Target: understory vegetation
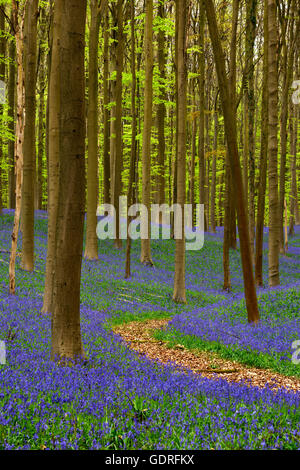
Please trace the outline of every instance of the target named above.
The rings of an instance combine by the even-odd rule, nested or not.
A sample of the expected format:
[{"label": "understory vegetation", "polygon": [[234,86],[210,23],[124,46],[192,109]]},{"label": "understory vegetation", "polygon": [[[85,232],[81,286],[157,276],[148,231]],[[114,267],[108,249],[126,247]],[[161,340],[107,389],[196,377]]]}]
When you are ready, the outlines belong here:
[{"label": "understory vegetation", "polygon": [[172,287],[173,275],[171,264],[175,242],[154,242],[154,267],[149,269],[139,263],[139,242],[134,242],[132,252],[132,278],[125,281],[122,274],[120,251],[108,247],[109,241],[99,243],[99,261],[95,263],[84,260],[82,270],[81,305],[82,334],[86,360],[71,367],[50,361],[51,315],[41,313],[46,247],[47,218],[44,212],[38,212],[35,221],[36,241],[36,272],[28,273],[17,267],[17,296],[10,296],[8,292],[8,247],[13,219],[11,211],[5,210],[0,222],[1,275],[0,296],[0,338],[7,344],[7,365],[0,365],[0,449],[276,449],[300,449],[300,394],[281,389],[275,392],[268,387],[262,389],[244,384],[231,384],[222,378],[207,379],[188,371],[151,361],[130,350],[122,338],[112,333],[112,325],[138,320],[170,318],[167,331],[156,332],[155,336],[170,342],[179,342],[187,347],[216,351],[220,356],[299,377],[299,367],[291,362],[291,342],[300,338],[299,317],[299,296],[300,230],[291,241],[288,257],[281,260],[282,287],[274,289],[265,288],[258,291],[261,320],[258,326],[247,325],[242,289],[242,281],[238,278],[239,262],[238,252],[231,251],[231,262],[235,273],[232,292],[224,294],[222,290],[222,270],[221,266],[222,234],[208,235],[203,249],[187,259],[187,287],[188,305],[172,304]]}]

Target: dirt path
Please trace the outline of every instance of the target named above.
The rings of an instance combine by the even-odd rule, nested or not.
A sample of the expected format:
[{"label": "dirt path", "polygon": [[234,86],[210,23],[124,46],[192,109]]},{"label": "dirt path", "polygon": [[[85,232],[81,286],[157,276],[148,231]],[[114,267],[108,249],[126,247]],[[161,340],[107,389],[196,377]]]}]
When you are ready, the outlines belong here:
[{"label": "dirt path", "polygon": [[204,377],[211,378],[222,378],[230,382],[237,382],[246,381],[249,385],[264,388],[267,384],[274,390],[283,387],[291,391],[300,391],[300,382],[297,378],[287,377],[281,375],[270,370],[253,368],[237,362],[223,359],[216,354],[211,352],[204,352],[197,350],[189,350],[180,345],[174,348],[167,347],[165,343],[156,340],[152,337],[150,332],[156,329],[161,329],[166,327],[168,320],[153,320],[142,322],[134,322],[113,328],[113,331],[124,339],[128,344],[131,349],[153,360],[158,360],[164,364],[171,361],[180,367],[184,367]]}]

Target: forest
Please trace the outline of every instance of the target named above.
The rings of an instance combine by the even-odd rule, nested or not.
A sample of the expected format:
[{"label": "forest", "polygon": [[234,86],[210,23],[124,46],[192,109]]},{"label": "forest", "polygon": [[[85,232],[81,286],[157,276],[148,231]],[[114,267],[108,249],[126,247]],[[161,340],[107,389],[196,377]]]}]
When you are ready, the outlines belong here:
[{"label": "forest", "polygon": [[300,450],[300,4],[300,0],[0,0],[0,450],[97,450],[110,452],[171,451]]}]

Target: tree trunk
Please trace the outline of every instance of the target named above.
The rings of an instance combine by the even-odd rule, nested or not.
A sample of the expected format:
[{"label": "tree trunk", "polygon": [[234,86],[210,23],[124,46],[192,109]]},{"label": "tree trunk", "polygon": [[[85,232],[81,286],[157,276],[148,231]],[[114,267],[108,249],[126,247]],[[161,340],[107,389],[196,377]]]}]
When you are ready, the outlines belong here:
[{"label": "tree trunk", "polygon": [[[180,119],[178,119],[178,133],[177,140],[178,144],[177,167],[177,203],[181,206],[182,216],[181,226],[182,230],[181,238],[176,239],[175,260],[175,272],[174,285],[173,300],[178,303],[186,303],[185,280],[185,243],[184,220],[184,210],[186,187],[186,135],[187,91],[186,40],[187,28],[187,0],[177,0],[176,5],[178,20],[178,28],[177,33],[178,37],[177,70],[178,77],[177,81],[178,85],[177,96],[177,114]],[[179,225],[179,221],[176,223]]]},{"label": "tree trunk", "polygon": [[50,164],[49,155],[49,141],[50,129],[49,112],[50,104],[49,106],[50,94],[50,84],[51,66],[51,62],[53,39],[53,20],[54,0],[50,0],[49,15],[48,51],[47,58],[47,90],[46,117],[46,121],[45,125],[46,129],[45,136],[45,145],[46,161],[46,165],[47,171],[45,177],[45,192],[47,196],[45,203],[43,205],[43,209],[48,210],[48,232],[49,230],[49,196],[50,192],[49,185]]},{"label": "tree trunk", "polygon": [[147,266],[153,266],[153,262],[151,256],[151,245],[150,240],[151,222],[150,218],[151,214],[151,136],[152,118],[153,82],[153,0],[146,0],[145,41],[144,45],[145,49],[145,79],[144,102],[144,121],[143,136],[142,159],[142,202],[146,207],[148,211],[148,235],[147,239],[141,239],[141,263]]},{"label": "tree trunk", "polygon": [[40,19],[39,24],[40,28],[39,51],[39,73],[38,78],[39,100],[38,123],[38,143],[37,166],[36,191],[36,208],[40,210],[42,209],[43,201],[43,159],[45,147],[45,128],[44,124],[45,110],[45,100],[46,78],[45,61],[46,57],[45,55],[44,44],[47,38],[46,37],[47,30],[46,25],[47,19],[45,9],[41,8],[40,13]]},{"label": "tree trunk", "polygon": [[264,52],[263,75],[262,93],[261,116],[261,140],[259,182],[259,187],[257,207],[256,236],[255,269],[255,279],[258,286],[263,286],[263,237],[265,213],[266,186],[268,157],[268,4],[268,0],[264,0]]},{"label": "tree trunk", "polygon": [[210,186],[210,160],[209,156],[211,147],[210,142],[210,134],[211,118],[210,111],[211,113],[210,106],[210,92],[212,85],[210,81],[208,75],[207,79],[206,92],[206,117],[205,121],[206,135],[206,151],[205,156],[206,154],[205,163],[205,214],[207,230],[208,232],[210,226],[209,219],[210,213],[209,209],[209,205],[210,199],[209,200]]},{"label": "tree trunk", "polygon": [[254,80],[254,49],[256,33],[256,22],[257,0],[253,0],[246,2],[247,7],[246,22],[246,45],[245,45],[247,74],[246,75],[246,80],[247,84],[246,91],[247,106],[248,112],[248,135],[246,135],[246,139],[248,139],[249,161],[249,227],[250,243],[252,258],[254,259],[255,224],[255,136],[254,132],[255,112]]},{"label": "tree trunk", "polygon": [[231,290],[230,271],[230,227],[230,201],[231,181],[230,168],[228,150],[227,148],[226,153],[225,176],[225,183],[224,206],[224,228],[223,251],[223,267],[224,277],[223,290],[228,292]]},{"label": "tree trunk", "polygon": [[[190,176],[190,203],[192,207],[192,228],[195,224],[195,164],[196,148],[197,126],[197,115],[194,115],[192,121],[192,146],[191,153]],[[193,94],[193,109],[195,109],[195,97]]]},{"label": "tree trunk", "polygon": [[51,354],[53,359],[78,359],[83,356],[80,322],[80,285],[83,239],[85,200],[85,83],[84,64],[86,5],[86,0],[61,0],[62,4],[56,13],[57,3],[54,7],[54,16],[59,13],[58,23],[62,24],[60,49],[56,52],[57,42],[53,43],[53,54],[55,58],[59,53],[60,61],[60,80],[58,84],[60,88],[60,133],[61,137],[59,148],[60,165],[59,180],[59,203],[58,208],[55,259],[55,275],[53,297],[52,332],[52,349]]},{"label": "tree trunk", "polygon": [[[10,61],[9,66],[8,93],[8,114],[9,118],[8,127],[9,132],[13,135],[15,135],[15,102],[16,80],[16,48],[14,40],[10,40],[9,47],[9,57]],[[15,143],[13,140],[9,140],[8,145],[9,178],[9,209],[15,209],[16,205],[16,189],[15,166],[14,151],[15,147]],[[13,8],[12,11],[11,16],[11,20],[13,23]]]},{"label": "tree trunk", "polygon": [[107,8],[104,14],[104,28],[103,37],[104,43],[103,60],[104,64],[103,73],[103,137],[103,161],[104,179],[103,183],[104,195],[104,204],[110,204],[110,161],[109,144],[110,136],[109,113],[108,105],[109,103],[109,46],[109,14]]},{"label": "tree trunk", "polygon": [[15,266],[20,219],[22,192],[23,160],[24,125],[24,80],[23,57],[23,43],[24,11],[19,19],[19,5],[16,0],[12,0],[12,8],[13,22],[15,34],[16,46],[17,70],[17,121],[16,125],[15,156],[16,191],[16,204],[14,216],[14,222],[12,236],[11,252],[9,266],[9,293],[15,295]]},{"label": "tree trunk", "polygon": [[222,227],[224,223],[224,203],[223,199],[224,193],[223,189],[224,185],[225,173],[225,164],[223,161],[223,165],[222,172],[219,178],[219,189],[218,208],[218,223],[220,227]]},{"label": "tree trunk", "polygon": [[[0,29],[1,33],[0,42],[0,81],[5,83],[5,53],[6,49],[5,28],[5,7],[4,5],[0,11]],[[0,139],[0,214],[2,213],[3,203],[2,175],[3,153],[3,141],[2,137],[3,133],[3,103],[0,103],[0,124],[1,128]],[[1,85],[2,87],[2,82]]]},{"label": "tree trunk", "polygon": [[[134,2],[132,2],[131,9],[131,70],[132,76],[131,99],[131,109],[132,123],[131,128],[132,132],[131,137],[131,147],[130,168],[128,190],[128,208],[135,203],[135,194],[136,194],[134,185],[135,181],[135,174],[137,146],[136,136],[137,132],[136,98],[136,78],[135,35],[135,7]],[[130,278],[131,274],[130,264],[131,240],[129,233],[129,226],[132,219],[131,217],[127,215],[127,223],[128,231],[127,235],[126,254],[125,279]]]},{"label": "tree trunk", "polygon": [[[205,15],[204,4],[203,0],[200,0],[199,23],[199,46],[200,50],[199,65],[199,113],[200,111],[199,120],[198,148],[199,168],[199,203],[206,206],[205,189],[205,67],[204,44],[204,35]],[[207,220],[207,214],[205,210],[205,224],[204,229],[206,233],[208,231]]]},{"label": "tree trunk", "polygon": [[121,177],[123,152],[122,149],[122,79],[123,65],[124,45],[123,22],[123,0],[118,0],[117,5],[117,9],[115,14],[117,21],[117,42],[115,59],[116,57],[116,73],[115,96],[115,134],[111,136],[114,147],[114,163],[113,167],[114,171],[113,182],[113,202],[116,212],[116,230],[115,247],[119,249],[122,248],[122,241],[120,237],[119,230],[120,229],[119,222],[120,207],[119,204],[119,198],[121,194],[121,183],[122,185]]},{"label": "tree trunk", "polygon": [[248,100],[246,94],[243,101],[243,182],[245,190],[245,199],[247,209],[249,200],[248,196],[249,192],[248,168],[249,158],[249,123]]},{"label": "tree trunk", "polygon": [[35,130],[36,96],[36,76],[37,54],[37,28],[38,0],[29,0],[26,5],[25,10],[24,50],[25,86],[25,116],[24,139],[23,155],[24,159],[23,166],[22,208],[22,249],[21,268],[27,271],[34,271],[34,206],[35,200],[34,196],[35,180],[36,153]]},{"label": "tree trunk", "polygon": [[216,216],[215,212],[216,202],[216,168],[217,162],[218,144],[219,122],[217,103],[217,96],[216,99],[214,117],[214,148],[213,155],[212,170],[211,193],[211,227],[212,233],[216,233]]},{"label": "tree trunk", "polygon": [[[281,253],[285,253],[284,233],[283,232],[285,191],[286,179],[287,142],[287,130],[288,116],[289,92],[291,88],[293,76],[294,56],[295,51],[294,46],[295,46],[294,37],[294,17],[292,16],[290,23],[290,31],[288,45],[285,37],[285,33],[283,33],[283,80],[281,104],[281,118],[280,125],[281,147],[279,194],[279,222],[280,226],[279,239],[279,247]],[[295,15],[294,0],[292,3],[292,15]],[[287,29],[287,24],[286,27],[282,29]]]},{"label": "tree trunk", "polygon": [[[166,99],[164,86],[165,74],[165,34],[163,29],[159,29],[157,36],[158,48],[158,60],[159,76],[161,81],[161,85],[159,97],[160,101],[157,107],[157,121],[158,143],[158,164],[157,187],[157,203],[161,205],[165,203],[165,120],[166,112],[165,101]],[[163,20],[165,16],[164,7],[163,3],[159,2],[158,7],[158,17]]]},{"label": "tree trunk", "polygon": [[280,226],[279,209],[278,186],[278,139],[277,135],[278,125],[278,63],[277,56],[278,34],[276,7],[276,0],[268,0],[268,19],[269,41],[268,64],[268,104],[269,112],[268,143],[269,167],[268,173],[269,187],[269,285],[272,287],[279,285],[279,236]]},{"label": "tree trunk", "polygon": [[[112,9],[112,22],[111,26],[112,30],[111,35],[111,39],[110,56],[109,67],[110,77],[113,73],[115,77],[110,79],[110,98],[112,103],[116,103],[116,80],[115,76],[116,66],[116,59],[117,37],[117,29],[118,23],[115,9]],[[110,128],[109,132],[110,136],[110,146],[109,150],[110,158],[110,203],[114,205],[114,189],[115,167],[115,159],[116,145],[115,141],[116,137],[116,106],[112,105],[110,109]]]},{"label": "tree trunk", "polygon": [[62,4],[58,3],[55,8],[55,14],[53,21],[50,69],[49,83],[48,112],[49,116],[48,121],[49,134],[48,139],[48,229],[47,250],[46,265],[45,282],[43,304],[42,312],[47,313],[52,312],[52,295],[54,287],[56,236],[56,228],[58,205],[59,181],[59,174],[60,152],[59,148],[60,136],[60,63],[61,21],[62,14],[60,10]]},{"label": "tree trunk", "polygon": [[88,85],[88,107],[87,126],[88,148],[87,177],[87,210],[86,231],[85,258],[89,260],[98,260],[98,240],[96,231],[97,223],[98,185],[98,48],[100,21],[100,13],[98,9],[98,0],[92,0],[90,4],[91,12],[91,16],[89,40],[89,57],[88,74],[89,78]]},{"label": "tree trunk", "polygon": [[[36,200],[35,205],[36,209],[40,210],[42,209],[43,191],[43,166],[44,144],[44,134],[45,136],[44,128],[45,94],[44,70],[41,70],[40,69],[39,86],[40,91],[39,96],[39,100],[38,123],[38,143],[37,164],[36,187]],[[44,63],[41,63],[41,67],[44,69]]]},{"label": "tree trunk", "polygon": [[245,291],[245,296],[249,322],[259,322],[259,314],[253,272],[249,239],[248,220],[245,202],[245,197],[237,143],[237,135],[235,117],[235,103],[232,103],[229,84],[226,76],[225,61],[224,55],[219,37],[215,11],[212,0],[205,0],[205,4],[210,33],[214,54],[217,72],[224,117],[225,130],[228,148],[230,166],[237,211],[238,225]]},{"label": "tree trunk", "polygon": [[[175,152],[174,157],[172,160],[172,178],[173,184],[172,199],[172,203],[175,204],[177,203],[177,168],[178,146],[178,124],[179,120],[178,113],[178,107],[176,104],[176,122],[175,145]],[[175,34],[175,58],[174,62],[175,84],[175,89],[173,101],[174,99],[177,104],[178,96],[177,98],[178,90],[178,75],[177,71],[178,67],[178,36],[179,35]],[[179,13],[178,8],[175,7],[175,31],[178,31]],[[172,211],[171,216],[171,238],[174,239],[174,214]]]},{"label": "tree trunk", "polygon": [[296,105],[291,105],[290,135],[291,147],[291,182],[290,205],[290,211],[289,232],[289,236],[293,236],[295,232],[294,228],[296,221],[296,209],[297,187],[297,138],[298,122],[297,117],[297,112]]},{"label": "tree trunk", "polygon": [[[223,288],[226,292],[231,290],[230,272],[230,248],[236,248],[236,236],[233,235],[233,231],[236,231],[235,222],[235,205],[232,187],[232,179],[230,171],[229,155],[228,154],[229,150],[227,145],[226,150],[225,192],[224,211],[224,231],[223,254],[223,259],[224,281]],[[236,44],[239,8],[239,0],[235,0],[233,4],[232,27],[230,54],[230,76],[229,80],[230,88],[230,99],[232,103],[236,104]],[[235,107],[234,108],[234,118],[236,121],[236,116]]]}]

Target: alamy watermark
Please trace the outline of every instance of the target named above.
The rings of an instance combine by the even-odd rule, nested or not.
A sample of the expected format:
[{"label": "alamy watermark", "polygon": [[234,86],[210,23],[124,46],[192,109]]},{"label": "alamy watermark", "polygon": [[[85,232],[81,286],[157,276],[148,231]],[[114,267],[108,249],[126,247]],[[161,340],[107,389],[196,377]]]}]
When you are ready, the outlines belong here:
[{"label": "alamy watermark", "polygon": [[6,98],[6,85],[4,81],[0,80],[0,104],[5,104]]},{"label": "alamy watermark", "polygon": [[[190,204],[185,204],[183,209],[180,204],[174,204],[170,206],[166,204],[152,204],[150,210],[150,215],[145,205],[138,203],[127,208],[127,196],[120,196],[119,201],[119,238],[125,240],[129,237],[133,240],[144,239],[158,240],[161,238],[165,240],[171,239],[171,214],[173,214],[174,226],[174,239],[179,240],[186,239],[186,250],[201,250],[204,245],[204,204],[195,204],[196,225],[193,229],[193,206]],[[97,226],[97,237],[102,240],[109,239],[116,240],[117,212],[113,204],[103,204],[98,207],[97,215],[102,217]],[[133,218],[127,226],[127,216]]]},{"label": "alamy watermark", "polygon": [[4,341],[0,341],[0,364],[4,365],[5,363],[6,365],[6,346]]},{"label": "alamy watermark", "polygon": [[295,80],[292,85],[292,90],[295,90],[292,96],[292,101],[294,105],[296,105],[300,104],[300,80]]},{"label": "alamy watermark", "polygon": [[292,356],[292,363],[296,365],[299,365],[300,363],[300,340],[297,340],[292,343],[292,350],[295,350]]}]

